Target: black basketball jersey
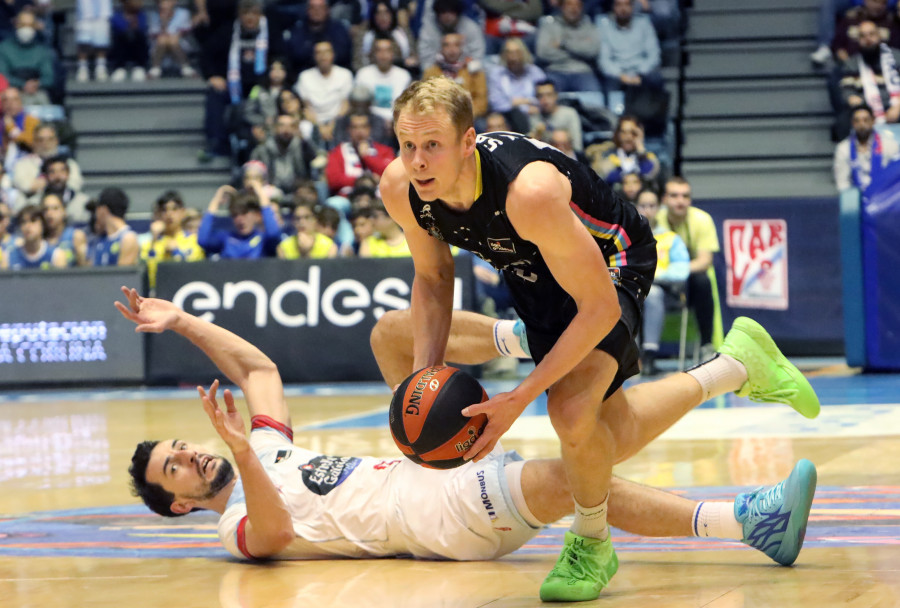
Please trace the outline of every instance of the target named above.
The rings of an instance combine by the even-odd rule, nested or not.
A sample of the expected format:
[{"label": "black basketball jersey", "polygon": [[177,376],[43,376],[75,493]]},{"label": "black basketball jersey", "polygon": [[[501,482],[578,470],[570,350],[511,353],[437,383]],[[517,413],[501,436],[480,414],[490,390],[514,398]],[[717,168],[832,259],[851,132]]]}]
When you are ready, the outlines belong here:
[{"label": "black basketball jersey", "polygon": [[[648,223],[632,205],[619,199],[610,187],[589,168],[549,145],[519,134],[496,132],[476,136],[476,147],[480,162],[481,191],[468,211],[453,210],[440,201],[427,202],[420,200],[412,184],[409,189],[409,200],[418,224],[435,238],[470,251],[502,271],[515,300],[517,309],[526,322],[541,326],[558,325],[547,318],[547,306],[568,306],[570,298],[557,283],[535,244],[520,237],[507,218],[506,201],[509,185],[527,164],[537,161],[549,162],[568,178],[572,186],[571,209],[592,235],[611,269],[613,277],[628,275],[639,280],[645,293],[649,287],[656,265],[655,241]],[[571,318],[571,313],[565,313],[562,317]]]}]

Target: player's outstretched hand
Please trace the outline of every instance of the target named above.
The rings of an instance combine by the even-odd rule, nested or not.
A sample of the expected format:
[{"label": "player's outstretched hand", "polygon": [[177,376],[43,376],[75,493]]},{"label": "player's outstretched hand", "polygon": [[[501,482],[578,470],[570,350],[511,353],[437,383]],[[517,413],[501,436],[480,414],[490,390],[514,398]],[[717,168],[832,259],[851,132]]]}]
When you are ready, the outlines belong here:
[{"label": "player's outstretched hand", "polygon": [[233,395],[230,390],[225,389],[224,398],[226,409],[223,413],[215,397],[219,386],[219,380],[214,380],[207,393],[201,385],[197,387],[204,409],[217,432],[233,452],[245,449],[248,445],[244,421],[241,415],[235,406]]},{"label": "player's outstretched hand", "polygon": [[498,393],[492,398],[479,404],[471,405],[461,411],[463,415],[471,417],[484,413],[488,418],[488,422],[481,435],[467,452],[464,457],[468,460],[480,461],[492,451],[502,435],[506,433],[528,404],[528,401],[523,402],[514,392]]},{"label": "player's outstretched hand", "polygon": [[115,306],[125,318],[130,320],[137,325],[136,332],[160,333],[172,327],[178,317],[180,310],[173,304],[165,300],[141,297],[135,289],[122,286],[121,290],[128,300],[128,307],[119,301],[115,301]]}]

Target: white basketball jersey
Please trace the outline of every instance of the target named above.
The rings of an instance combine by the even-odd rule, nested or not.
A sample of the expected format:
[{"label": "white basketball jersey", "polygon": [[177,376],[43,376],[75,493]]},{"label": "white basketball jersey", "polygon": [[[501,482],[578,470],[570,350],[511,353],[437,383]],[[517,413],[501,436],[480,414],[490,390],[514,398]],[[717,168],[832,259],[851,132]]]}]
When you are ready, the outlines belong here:
[{"label": "white basketball jersey", "polygon": [[[405,458],[388,459],[327,456],[293,445],[290,429],[263,417],[255,417],[251,434],[251,445],[291,512],[296,539],[275,559],[314,559],[318,558],[408,556],[433,559],[490,559],[517,547],[538,532],[526,525],[511,506],[503,470],[503,454],[497,451],[480,463],[470,463],[451,471],[436,471],[419,466]],[[229,552],[238,557],[253,558],[246,550],[244,534],[247,512],[242,484],[239,479],[218,525],[219,537]]]}]

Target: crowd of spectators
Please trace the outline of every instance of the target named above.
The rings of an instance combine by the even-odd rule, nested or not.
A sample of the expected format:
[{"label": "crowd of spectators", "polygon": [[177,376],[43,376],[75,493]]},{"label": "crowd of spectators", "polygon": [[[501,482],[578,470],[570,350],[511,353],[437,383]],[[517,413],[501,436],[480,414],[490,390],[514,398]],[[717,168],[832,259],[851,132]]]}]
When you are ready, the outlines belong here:
[{"label": "crowd of spectators", "polygon": [[[106,188],[90,201],[63,120],[47,120],[39,107],[63,104],[64,76],[47,12],[18,0],[0,30],[0,99],[3,114],[0,222],[0,269],[145,264],[153,286],[159,262],[278,256],[282,259],[409,256],[403,233],[385,211],[378,195],[378,179],[398,151],[391,124],[393,101],[413,79],[443,75],[459,82],[472,93],[477,130],[514,130],[547,142],[597,171],[634,203],[638,192],[659,190],[669,170],[647,147],[642,117],[627,113],[632,100],[663,94],[660,45],[679,36],[678,2],[671,0],[525,0],[514,3],[496,0],[427,0],[423,2],[316,0],[264,4],[261,0],[196,0],[183,6],[176,0],[78,0],[75,19],[76,63],[71,77],[78,82],[201,77],[206,85],[201,163],[225,156],[233,168],[232,182],[219,188],[204,212],[189,208],[177,190],[166,190],[152,205],[153,218],[139,234],[128,222],[129,197],[121,188]],[[615,137],[596,133],[578,111],[587,106],[603,110]]]},{"label": "crowd of spectators", "polygon": [[900,9],[896,0],[822,0],[819,13],[818,47],[810,57],[815,66],[829,69],[829,93],[835,113],[832,137],[836,143],[833,168],[835,184],[840,192],[854,187],[865,191],[875,175],[900,157],[894,134],[883,126],[900,124]]}]

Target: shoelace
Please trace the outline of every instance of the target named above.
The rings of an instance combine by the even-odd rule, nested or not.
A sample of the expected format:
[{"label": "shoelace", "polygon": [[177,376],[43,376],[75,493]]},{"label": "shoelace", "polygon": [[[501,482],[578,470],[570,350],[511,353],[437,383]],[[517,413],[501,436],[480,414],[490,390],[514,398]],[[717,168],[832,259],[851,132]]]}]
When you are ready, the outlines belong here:
[{"label": "shoelace", "polygon": [[595,579],[598,577],[598,569],[591,556],[581,543],[569,545],[565,545],[563,549],[556,565],[550,575],[562,578],[572,578],[583,580],[587,577]]},{"label": "shoelace", "polygon": [[748,516],[754,520],[762,519],[767,516],[771,509],[775,504],[782,493],[780,492],[785,481],[783,480],[763,493],[759,494],[763,488],[761,487],[754,491],[748,501]]}]

